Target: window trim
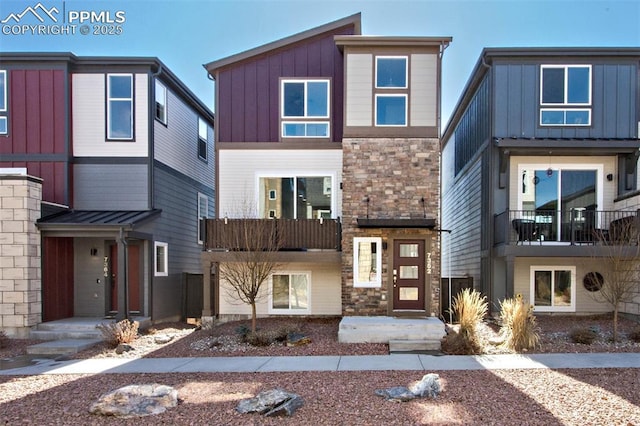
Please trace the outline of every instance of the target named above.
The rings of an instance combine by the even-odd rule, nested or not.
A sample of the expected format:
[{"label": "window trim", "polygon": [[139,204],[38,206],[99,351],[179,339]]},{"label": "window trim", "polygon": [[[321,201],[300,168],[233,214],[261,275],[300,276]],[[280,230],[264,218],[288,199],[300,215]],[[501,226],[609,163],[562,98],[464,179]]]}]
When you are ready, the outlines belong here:
[{"label": "window trim", "polygon": [[[576,266],[560,265],[530,265],[530,300],[535,312],[576,312],[576,307],[577,283]],[[558,271],[570,271],[571,275],[571,304],[568,306],[539,306],[535,305],[535,272],[539,271],[549,271],[553,272]],[[553,304],[553,297],[551,301]],[[552,295],[553,293],[553,287],[552,290]]]},{"label": "window trim", "polygon": [[[583,108],[540,108],[540,113],[539,117],[540,121],[540,126],[545,126],[549,127],[560,126],[565,127],[569,126],[586,127],[591,126],[592,109]],[[588,112],[588,119],[586,123],[567,123],[566,118],[566,112]],[[543,123],[543,112],[550,112],[548,111],[557,112],[563,112],[564,116],[564,121],[561,123]]]},{"label": "window trim", "polygon": [[[539,125],[546,127],[562,126],[587,127],[592,125],[593,82],[593,70],[591,64],[540,64],[539,87]],[[544,69],[564,69],[564,85],[563,102],[559,103],[555,102],[544,102],[543,98],[544,92]],[[588,85],[588,102],[568,102],[569,78],[569,70],[572,68],[581,68],[588,69],[589,74]],[[588,123],[566,123],[566,113],[572,111],[588,111]],[[546,111],[562,111],[564,114],[564,123],[544,123],[542,117],[542,113]]]},{"label": "window trim", "polygon": [[[382,237],[353,237],[353,284],[354,288],[381,288],[382,284]],[[376,243],[376,257],[375,261],[376,265],[376,274],[374,280],[362,281],[356,281],[359,276],[358,272],[359,264],[359,249],[360,243]]]},{"label": "window trim", "polygon": [[[316,139],[327,140],[331,138],[331,124],[332,78],[300,78],[288,77],[280,79],[280,105],[279,109],[280,131],[280,138],[285,139]],[[285,104],[284,100],[285,86],[288,83],[304,83],[304,116],[289,116],[285,115]],[[327,84],[326,102],[327,106],[326,115],[322,116],[316,115],[310,116],[307,112],[307,101],[308,83],[321,82]],[[284,134],[285,124],[294,124],[327,124],[327,136],[306,135],[306,125],[305,127],[305,135],[288,136]]]},{"label": "window trim", "polygon": [[[107,82],[106,87],[106,123],[107,135],[106,139],[109,141],[131,141],[135,140],[135,84],[135,75],[132,73],[107,73],[106,78]],[[131,104],[130,137],[121,138],[112,136],[111,121],[111,100],[120,101],[127,101]],[[110,77],[122,77],[125,76],[130,77],[131,85],[131,98],[111,98],[110,93],[111,81]]]},{"label": "window trim", "polygon": [[[204,241],[205,235],[202,235],[201,230],[202,232],[201,220],[209,218],[209,197],[205,194],[198,192],[197,197],[197,216],[196,220],[197,226],[197,239],[199,245],[203,245]],[[206,213],[205,216],[201,216],[202,204],[203,200],[206,203],[205,210]]]},{"label": "window trim", "polygon": [[[208,162],[208,155],[209,143],[208,139],[209,127],[208,123],[202,117],[198,116],[197,129],[198,136],[197,141],[198,141],[197,152],[198,157],[201,161]],[[200,145],[201,141],[205,146],[205,157],[200,155]],[[200,134],[201,126],[200,128],[202,122],[206,130],[206,134],[204,140],[201,133]]]},{"label": "window trim", "polygon": [[[168,107],[167,103],[168,97],[168,91],[166,86],[160,81],[157,79],[155,80],[154,95],[154,104],[155,108],[154,113],[154,118],[161,123],[167,127],[168,121]],[[163,111],[163,117],[158,117],[158,110],[157,106],[158,102],[158,87],[161,87],[164,93],[162,106],[164,106]]]},{"label": "window trim", "polygon": [[[375,89],[386,90],[404,90],[408,89],[409,85],[409,55],[380,55],[375,57],[375,61],[374,68],[375,66],[374,77],[374,85]],[[378,86],[378,59],[403,59],[405,63],[405,86],[395,86],[391,87],[387,86]]]},{"label": "window trim", "polygon": [[[154,243],[154,276],[168,276],[168,271],[169,267],[168,260],[168,243],[164,242],[156,241]],[[158,264],[158,248],[164,248],[163,265],[164,263],[164,271],[159,271]]]},{"label": "window trim", "polygon": [[[376,93],[374,100],[374,121],[375,127],[408,127],[409,118],[408,115],[408,105],[409,101],[407,93]],[[404,107],[404,124],[378,124],[378,99],[382,97],[400,97],[404,98],[405,103]]]},{"label": "window trim", "polygon": [[[321,139],[328,139],[330,136],[330,126],[328,121],[296,121],[286,120],[288,121],[283,120],[281,123],[281,133],[282,137],[287,139],[294,138],[303,138],[310,139],[308,138]],[[327,126],[327,136],[312,135],[308,135],[306,130],[306,126],[310,124],[323,124]],[[289,124],[301,124],[305,125],[305,135],[285,135],[285,126]]]},{"label": "window trim", "polygon": [[[268,313],[271,314],[296,315],[307,315],[311,313],[312,309],[312,275],[311,271],[306,271],[292,270],[290,271],[275,271],[270,274],[269,281]],[[307,279],[307,298],[308,304],[307,309],[291,309],[290,307],[287,309],[279,309],[273,308],[273,275],[287,275],[290,277],[293,275],[305,275]],[[291,286],[289,283],[289,306],[291,306]]]},{"label": "window trim", "polygon": [[1,79],[3,80],[3,87],[4,89],[2,95],[2,99],[4,107],[0,109],[0,121],[5,123],[4,124],[5,131],[0,131],[0,135],[9,135],[9,131],[8,108],[9,110],[8,101],[9,97],[8,96],[8,75],[7,70],[0,70]]}]

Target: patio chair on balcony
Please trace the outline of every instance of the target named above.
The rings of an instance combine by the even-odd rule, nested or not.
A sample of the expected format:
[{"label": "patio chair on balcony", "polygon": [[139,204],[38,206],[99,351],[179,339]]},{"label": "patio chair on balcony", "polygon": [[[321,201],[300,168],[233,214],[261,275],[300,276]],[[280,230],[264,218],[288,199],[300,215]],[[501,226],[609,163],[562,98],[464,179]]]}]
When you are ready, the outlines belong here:
[{"label": "patio chair on balcony", "polygon": [[512,219],[512,225],[518,236],[517,245],[521,242],[524,244],[524,241],[528,241],[530,245],[530,242],[538,240],[538,228],[534,220],[530,219]]}]

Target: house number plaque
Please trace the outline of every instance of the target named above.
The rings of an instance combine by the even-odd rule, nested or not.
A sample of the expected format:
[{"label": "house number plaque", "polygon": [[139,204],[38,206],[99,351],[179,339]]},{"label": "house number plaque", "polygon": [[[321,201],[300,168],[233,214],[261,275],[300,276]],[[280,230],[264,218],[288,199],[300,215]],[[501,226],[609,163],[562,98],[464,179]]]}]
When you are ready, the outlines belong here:
[{"label": "house number plaque", "polygon": [[432,274],[432,254],[431,252],[427,252],[426,267],[426,273],[428,274]]}]

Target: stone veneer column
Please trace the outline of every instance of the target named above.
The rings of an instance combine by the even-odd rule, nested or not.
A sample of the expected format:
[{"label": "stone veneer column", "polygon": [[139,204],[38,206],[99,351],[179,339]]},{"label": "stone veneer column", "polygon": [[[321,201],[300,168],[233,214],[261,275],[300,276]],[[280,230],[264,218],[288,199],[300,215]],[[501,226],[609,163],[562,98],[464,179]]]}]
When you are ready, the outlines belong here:
[{"label": "stone veneer column", "polygon": [[41,237],[35,223],[41,216],[42,180],[36,177],[17,175],[0,175],[0,328],[10,336],[26,338],[31,328],[41,322]]},{"label": "stone veneer column", "polygon": [[[388,291],[389,269],[389,249],[383,250],[382,261],[382,284],[380,288],[353,288],[353,237],[382,237],[384,245],[391,238],[405,235],[409,238],[418,235],[430,239],[433,270],[430,286],[431,292],[425,295],[429,302],[431,314],[440,315],[440,235],[436,231],[424,229],[386,229],[358,228],[356,220],[367,216],[366,197],[370,200],[368,209],[369,219],[403,219],[428,217],[435,220],[439,226],[440,181],[440,165],[439,140],[435,138],[345,138],[342,143],[343,153],[343,196],[342,207],[343,221],[342,244],[342,306],[344,315],[387,315],[392,305],[392,295]],[[422,196],[425,200],[424,207],[421,201]]]}]

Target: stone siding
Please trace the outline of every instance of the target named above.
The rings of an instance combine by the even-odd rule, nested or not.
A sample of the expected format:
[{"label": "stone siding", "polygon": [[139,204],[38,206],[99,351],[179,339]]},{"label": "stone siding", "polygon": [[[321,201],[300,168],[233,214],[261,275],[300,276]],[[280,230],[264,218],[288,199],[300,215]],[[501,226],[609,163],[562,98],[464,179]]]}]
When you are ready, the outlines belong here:
[{"label": "stone siding", "polygon": [[40,217],[42,190],[42,180],[29,176],[1,175],[0,180],[0,328],[9,336],[28,337],[30,328],[41,322],[41,240],[39,231],[36,226],[36,222]]},{"label": "stone siding", "polygon": [[[354,138],[343,140],[343,201],[342,205],[343,221],[342,244],[342,293],[343,315],[388,315],[392,313],[392,297],[389,274],[390,259],[388,245],[393,238],[420,238],[426,241],[426,250],[432,252],[432,273],[426,289],[428,313],[438,315],[440,302],[440,235],[438,231],[426,229],[362,228],[357,227],[357,218],[384,219],[415,219],[424,217],[436,220],[436,227],[439,227],[440,173],[439,140],[430,138]],[[383,242],[382,265],[382,284],[380,288],[354,288],[353,283],[353,237],[381,237]]]}]

